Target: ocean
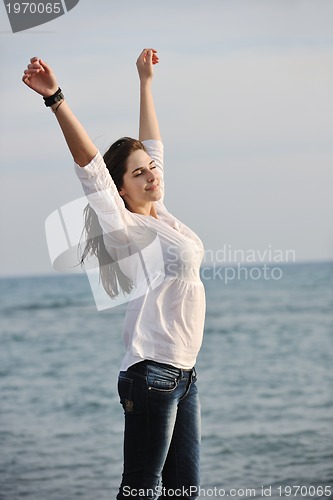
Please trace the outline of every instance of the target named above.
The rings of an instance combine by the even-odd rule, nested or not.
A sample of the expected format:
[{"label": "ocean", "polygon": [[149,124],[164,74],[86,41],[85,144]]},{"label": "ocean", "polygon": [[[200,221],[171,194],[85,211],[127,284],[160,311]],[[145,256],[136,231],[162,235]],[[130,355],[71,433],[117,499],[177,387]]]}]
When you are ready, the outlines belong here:
[{"label": "ocean", "polygon": [[[204,341],[197,363],[198,383],[202,408],[202,445],[200,498],[301,498],[333,498],[333,262],[283,264],[278,279],[241,276],[226,282],[218,272],[205,274],[207,305]],[[0,280],[1,297],[0,368],[0,499],[65,500],[103,500],[115,498],[120,482],[122,463],[123,414],[117,392],[117,375],[123,352],[121,330],[125,305],[97,312],[86,275],[55,275],[42,277],[4,278]]]}]

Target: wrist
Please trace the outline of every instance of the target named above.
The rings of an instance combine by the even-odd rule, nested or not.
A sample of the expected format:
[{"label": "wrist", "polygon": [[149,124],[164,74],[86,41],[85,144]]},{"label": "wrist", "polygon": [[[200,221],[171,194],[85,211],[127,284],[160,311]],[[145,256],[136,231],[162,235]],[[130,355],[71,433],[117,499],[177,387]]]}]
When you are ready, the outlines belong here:
[{"label": "wrist", "polygon": [[55,103],[51,106],[50,107],[53,113],[56,114],[57,114],[58,110],[65,100],[63,97],[62,99]]},{"label": "wrist", "polygon": [[50,95],[45,97],[46,96],[43,97],[45,106],[50,107],[57,103],[63,99],[64,99],[64,96],[60,87],[58,87],[58,88],[54,93]]},{"label": "wrist", "polygon": [[55,94],[57,91],[59,87],[58,85],[53,88],[49,90],[46,90],[42,95],[43,98],[45,99]]},{"label": "wrist", "polygon": [[145,78],[140,80],[140,84],[141,88],[143,88],[150,87],[152,82],[152,78]]}]

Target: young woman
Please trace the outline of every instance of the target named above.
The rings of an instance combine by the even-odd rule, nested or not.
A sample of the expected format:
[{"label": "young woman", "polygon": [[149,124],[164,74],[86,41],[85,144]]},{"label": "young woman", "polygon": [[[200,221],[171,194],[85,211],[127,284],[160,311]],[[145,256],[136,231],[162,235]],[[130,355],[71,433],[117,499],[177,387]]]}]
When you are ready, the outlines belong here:
[{"label": "young woman", "polygon": [[[154,66],[159,60],[155,49],[144,49],[136,61],[140,82],[140,107],[139,140],[124,138],[114,142],[103,158],[71,111],[58,85],[56,77],[51,68],[41,59],[32,58],[24,73],[23,82],[43,97],[46,105],[51,107],[58,121],[75,162],[75,168],[89,201],[86,217],[88,236],[85,254],[95,253],[99,259],[103,284],[109,295],[116,296],[121,288],[124,293],[130,293],[123,334],[126,351],[120,369],[118,385],[120,399],[125,414],[124,459],[123,476],[117,499],[136,497],[151,499],[159,497],[197,498],[199,487],[200,406],[197,392],[195,364],[202,340],[205,310],[204,288],[200,279],[199,270],[203,255],[202,243],[196,234],[169,213],[163,202],[164,187],[163,176],[163,148],[151,90]],[[94,219],[102,234],[89,238]]]}]

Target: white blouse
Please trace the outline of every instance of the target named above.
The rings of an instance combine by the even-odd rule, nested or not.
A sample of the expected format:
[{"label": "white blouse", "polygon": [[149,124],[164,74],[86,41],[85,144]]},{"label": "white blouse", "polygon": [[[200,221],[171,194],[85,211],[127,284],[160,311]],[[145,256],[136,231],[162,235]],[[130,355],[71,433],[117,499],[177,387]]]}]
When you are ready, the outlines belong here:
[{"label": "white blouse", "polygon": [[168,212],[163,202],[164,192],[163,169],[163,145],[160,141],[151,140],[143,142],[149,156],[154,160],[159,172],[162,197],[155,203],[158,219],[128,211],[105,165],[103,158],[99,151],[88,165],[82,168],[75,164],[76,171],[91,206],[97,214],[102,229],[106,249],[113,259],[117,261],[121,269],[133,282],[135,288],[129,297],[123,330],[123,335],[126,351],[120,369],[125,370],[133,364],[146,359],[169,364],[181,369],[189,369],[194,366],[202,341],[205,312],[205,291],[199,272],[204,252],[202,243],[197,235]]}]

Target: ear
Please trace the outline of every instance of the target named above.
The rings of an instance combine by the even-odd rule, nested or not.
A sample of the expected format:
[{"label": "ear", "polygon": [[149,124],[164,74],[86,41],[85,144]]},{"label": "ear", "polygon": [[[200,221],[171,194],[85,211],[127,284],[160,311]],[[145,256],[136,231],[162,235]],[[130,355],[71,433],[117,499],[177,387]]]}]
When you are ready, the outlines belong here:
[{"label": "ear", "polygon": [[124,189],[122,188],[118,191],[120,196],[124,196],[126,194]]}]

